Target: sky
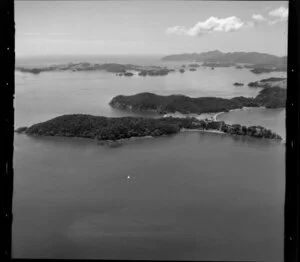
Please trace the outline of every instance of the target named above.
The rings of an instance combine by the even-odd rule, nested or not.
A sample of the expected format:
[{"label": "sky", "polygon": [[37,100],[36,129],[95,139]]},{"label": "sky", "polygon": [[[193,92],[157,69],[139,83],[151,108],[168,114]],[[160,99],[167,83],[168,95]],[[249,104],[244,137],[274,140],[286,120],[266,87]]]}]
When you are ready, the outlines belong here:
[{"label": "sky", "polygon": [[15,0],[16,43],[16,57],[42,55],[165,55],[169,54],[203,52],[217,49],[224,52],[233,52],[238,51],[267,53],[282,56],[287,54],[287,28],[288,2],[271,1],[262,2],[226,1],[61,1],[33,1]]}]

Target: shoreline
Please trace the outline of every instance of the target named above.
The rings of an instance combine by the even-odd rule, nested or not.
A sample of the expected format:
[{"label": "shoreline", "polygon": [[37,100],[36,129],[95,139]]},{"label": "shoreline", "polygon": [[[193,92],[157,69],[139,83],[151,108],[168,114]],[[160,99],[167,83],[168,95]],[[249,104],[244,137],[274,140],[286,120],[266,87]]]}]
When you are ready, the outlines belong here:
[{"label": "shoreline", "polygon": [[227,134],[224,132],[219,130],[209,129],[187,129],[183,128],[179,131],[182,132],[201,132],[212,133],[223,134]]},{"label": "shoreline", "polygon": [[[150,132],[144,133],[138,132],[136,136],[131,136],[126,133],[122,135],[122,131],[118,136],[112,135],[114,136],[107,135],[101,136],[99,141],[97,137],[92,138],[88,136],[84,137],[77,136],[77,138],[88,138],[94,140],[99,144],[106,145],[116,145],[121,144],[127,141],[164,136],[168,136],[183,132],[199,132],[223,134],[231,133],[230,134],[246,135],[252,137],[271,138],[283,140],[281,136],[262,126],[252,126],[248,127],[239,125],[236,125],[232,131],[232,124],[227,124],[223,121],[219,120],[219,116],[223,114],[232,112],[252,109],[257,107],[242,107],[244,108],[232,109],[227,112],[205,113],[199,115],[195,114],[183,114],[178,112],[165,114],[162,118],[171,117],[176,118],[179,120],[169,120],[181,125],[171,132],[157,131],[150,135]],[[15,130],[15,132],[21,134],[23,133],[29,136],[58,136],[54,131],[48,132],[48,135],[38,135],[31,131],[27,133],[27,127],[21,127]],[[76,120],[80,115],[71,115],[67,116],[65,115],[60,117],[56,117],[60,120],[53,119],[53,121],[60,121],[64,117],[68,119],[76,117]],[[63,137],[76,137],[76,133],[68,133],[58,133]],[[195,121],[191,118],[187,119],[188,117],[194,117]],[[89,119],[92,116],[84,116]],[[224,129],[222,123],[226,124],[225,125]],[[188,120],[180,120],[179,119],[186,119]],[[189,126],[186,123],[188,121]]]},{"label": "shoreline", "polygon": [[216,118],[223,114],[229,113],[237,111],[242,111],[254,109],[260,108],[262,109],[266,109],[266,107],[262,106],[258,107],[244,107],[242,108],[229,110],[228,112],[221,112],[216,114],[215,117],[215,121],[218,121],[218,118]]},{"label": "shoreline", "polygon": [[[93,138],[75,137],[54,136],[34,135],[28,135],[24,133],[17,133],[17,135],[25,135],[31,137],[31,136],[39,138],[53,138],[68,139],[81,141],[96,142],[96,145],[111,147],[112,148],[121,146],[125,144],[125,143],[129,143],[133,141],[152,139],[163,137],[168,137],[182,133],[189,133],[193,132],[204,133],[221,135],[225,135],[229,137],[234,137],[240,135],[229,134],[219,130],[210,129],[204,130],[206,129],[188,129],[182,128],[178,133],[170,135],[163,135],[155,137],[153,136],[134,137],[126,138],[115,140],[98,140]],[[282,138],[282,140],[271,139],[267,139],[267,140],[282,144],[284,147],[286,144],[286,138]],[[242,136],[257,139],[261,139],[265,140],[266,139],[247,136]]]},{"label": "shoreline", "polygon": [[179,112],[171,113],[167,113],[162,116],[165,117],[184,118],[189,117],[194,117],[199,120],[206,120],[206,119],[214,121],[219,121],[219,116],[224,114],[233,112],[238,111],[250,110],[252,109],[261,108],[266,109],[266,107],[262,106],[258,107],[245,107],[234,109],[232,109],[227,112],[224,111],[212,113],[193,114],[183,114]]},{"label": "shoreline", "polygon": [[226,112],[209,113],[195,114],[183,114],[179,112],[174,112],[176,113],[167,113],[162,116],[164,117],[168,117],[181,118],[194,117],[199,120],[204,120],[209,119],[207,120],[217,121],[217,116],[221,114],[226,113]]},{"label": "shoreline", "polygon": [[[169,137],[177,134],[189,132],[195,132],[217,134],[221,135],[236,136],[233,134],[229,134],[219,130],[213,129],[191,129],[181,128],[178,133],[173,134],[169,135],[151,136],[134,136],[129,138],[125,138],[114,140],[98,140],[94,138],[78,137],[55,136],[37,135],[28,135],[24,132],[20,133],[17,133],[17,135],[25,135],[31,137],[31,136],[41,138],[67,138],[90,141],[95,141],[98,145],[102,145],[112,147],[117,147],[123,145],[124,143],[133,141],[137,140],[152,139],[162,137]],[[286,138],[282,138],[282,140],[271,139],[271,140],[279,142],[284,145],[285,145],[286,141]]]}]

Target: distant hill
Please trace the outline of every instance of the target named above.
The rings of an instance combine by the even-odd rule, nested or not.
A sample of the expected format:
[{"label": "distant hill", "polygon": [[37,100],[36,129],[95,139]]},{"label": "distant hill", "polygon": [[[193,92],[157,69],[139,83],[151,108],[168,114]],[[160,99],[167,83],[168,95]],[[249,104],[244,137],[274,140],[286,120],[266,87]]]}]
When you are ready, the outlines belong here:
[{"label": "distant hill", "polygon": [[191,53],[177,54],[166,56],[161,59],[164,61],[190,61],[216,63],[243,63],[256,65],[257,66],[266,67],[287,68],[287,57],[285,56],[281,57],[265,53],[253,52],[234,52],[224,53],[218,50],[214,50],[209,52],[197,53]]}]

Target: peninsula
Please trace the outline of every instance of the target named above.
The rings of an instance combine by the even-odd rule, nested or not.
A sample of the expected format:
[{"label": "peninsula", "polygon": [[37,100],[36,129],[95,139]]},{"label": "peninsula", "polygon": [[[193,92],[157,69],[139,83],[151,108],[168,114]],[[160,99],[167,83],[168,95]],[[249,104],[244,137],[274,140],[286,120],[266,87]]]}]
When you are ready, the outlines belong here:
[{"label": "peninsula", "polygon": [[141,93],[129,96],[120,95],[115,97],[110,101],[110,105],[114,108],[130,111],[149,111],[161,114],[174,113],[178,112],[184,114],[197,114],[208,113],[227,112],[233,109],[240,109],[244,107],[256,107],[277,108],[281,108],[285,107],[286,99],[286,89],[278,87],[271,88],[263,88],[255,98],[242,97],[235,97],[230,99],[214,97],[204,97],[194,98],[181,95],[162,96],[151,93]]}]

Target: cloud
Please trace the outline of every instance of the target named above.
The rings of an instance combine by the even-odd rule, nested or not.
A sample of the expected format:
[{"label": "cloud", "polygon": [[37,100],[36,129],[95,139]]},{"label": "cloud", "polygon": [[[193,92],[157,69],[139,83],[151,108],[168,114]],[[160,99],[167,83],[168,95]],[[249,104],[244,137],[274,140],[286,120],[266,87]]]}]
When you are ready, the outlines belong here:
[{"label": "cloud", "polygon": [[169,34],[185,35],[188,30],[189,29],[185,29],[187,28],[183,26],[173,26],[175,27],[171,27],[167,28],[166,33]]},{"label": "cloud", "polygon": [[288,8],[282,7],[277,8],[279,9],[271,10],[269,13],[270,16],[279,17],[277,18],[285,19],[285,21],[288,17]]},{"label": "cloud", "polygon": [[259,14],[253,14],[252,17],[252,19],[258,22],[266,21],[267,19],[266,18]]},{"label": "cloud", "polygon": [[270,10],[269,6],[269,16],[273,17],[277,19],[271,21],[260,14],[252,14],[252,20],[248,21],[244,21],[239,18],[235,16],[231,16],[226,18],[220,18],[212,16],[204,21],[200,21],[190,28],[180,25],[173,26],[166,29],[166,33],[170,35],[172,34],[181,35],[192,36],[192,37],[205,35],[210,34],[216,32],[230,32],[237,31],[244,28],[255,27],[260,25],[260,23],[265,22],[270,25],[274,25],[280,22],[287,21],[288,15],[288,9],[282,6],[276,9]]},{"label": "cloud", "polygon": [[239,30],[245,27],[251,27],[253,23],[249,22],[245,22],[243,21],[239,18],[235,16],[230,16],[232,17],[223,18],[211,17],[204,21],[203,22],[199,22],[194,26],[190,28],[187,28],[183,26],[176,26],[167,28],[166,32],[169,34],[185,35],[192,36],[198,36],[215,32],[231,32]]},{"label": "cloud", "polygon": [[269,21],[269,24],[272,25],[273,25],[279,22],[283,22],[287,21],[288,17],[288,8],[286,8],[282,6],[278,8],[270,11],[269,14],[269,15],[274,17],[278,19],[272,20],[274,21]]}]

